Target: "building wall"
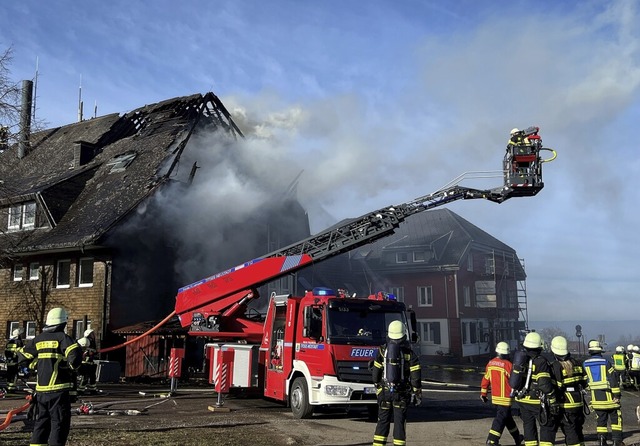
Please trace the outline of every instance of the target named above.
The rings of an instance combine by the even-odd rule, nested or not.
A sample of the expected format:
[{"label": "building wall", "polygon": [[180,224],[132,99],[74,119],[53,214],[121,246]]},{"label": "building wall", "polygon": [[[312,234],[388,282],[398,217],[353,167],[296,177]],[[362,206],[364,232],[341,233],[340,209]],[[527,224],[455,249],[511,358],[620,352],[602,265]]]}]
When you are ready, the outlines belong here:
[{"label": "building wall", "polygon": [[[52,308],[60,306],[66,309],[69,315],[69,321],[66,328],[68,334],[77,338],[82,337],[83,332],[77,333],[77,321],[90,321],[90,328],[94,329],[99,344],[104,325],[103,316],[104,301],[107,287],[106,263],[86,254],[76,253],[66,253],[55,257],[31,257],[18,260],[9,266],[0,269],[0,313],[3,317],[4,328],[0,333],[0,342],[5,343],[10,335],[10,322],[17,322],[26,330],[28,321],[35,322],[35,334],[40,332],[47,312]],[[79,286],[79,258],[90,259],[93,265],[93,278],[90,286]],[[58,266],[58,260],[70,260],[69,275],[69,287],[56,287],[56,277]],[[25,266],[22,280],[14,280],[15,264],[21,264]],[[38,263],[39,269],[38,279],[30,279],[29,265],[33,263]],[[84,323],[78,330],[83,331]]]}]

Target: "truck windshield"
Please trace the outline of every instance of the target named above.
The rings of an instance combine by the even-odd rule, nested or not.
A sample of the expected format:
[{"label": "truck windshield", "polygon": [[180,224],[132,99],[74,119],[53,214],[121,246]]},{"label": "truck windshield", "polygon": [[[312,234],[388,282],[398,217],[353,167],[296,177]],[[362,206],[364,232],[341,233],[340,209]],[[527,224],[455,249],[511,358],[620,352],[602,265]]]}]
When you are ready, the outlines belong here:
[{"label": "truck windshield", "polygon": [[404,305],[400,303],[365,301],[356,302],[343,299],[339,301],[334,301],[329,304],[327,314],[328,342],[334,344],[381,345],[386,342],[386,331],[389,324],[394,320],[399,320],[406,324],[406,319]]}]

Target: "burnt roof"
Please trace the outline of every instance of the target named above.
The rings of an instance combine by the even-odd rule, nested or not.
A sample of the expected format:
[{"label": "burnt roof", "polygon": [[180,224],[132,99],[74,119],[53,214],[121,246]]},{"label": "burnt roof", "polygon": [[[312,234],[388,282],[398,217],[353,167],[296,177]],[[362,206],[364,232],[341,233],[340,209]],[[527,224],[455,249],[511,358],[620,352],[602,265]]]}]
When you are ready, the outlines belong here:
[{"label": "burnt roof", "polygon": [[[35,200],[49,227],[7,233],[0,237],[0,249],[15,254],[44,250],[69,249],[94,245],[113,227],[163,184],[167,182],[190,138],[199,128],[222,129],[236,136],[242,134],[219,99],[212,92],[176,98],[141,107],[123,115],[113,114],[38,132],[30,136],[30,148],[25,157],[19,160],[17,144],[0,154],[0,207],[27,200]],[[118,168],[118,161],[127,168]],[[84,162],[79,162],[81,150]]]}]

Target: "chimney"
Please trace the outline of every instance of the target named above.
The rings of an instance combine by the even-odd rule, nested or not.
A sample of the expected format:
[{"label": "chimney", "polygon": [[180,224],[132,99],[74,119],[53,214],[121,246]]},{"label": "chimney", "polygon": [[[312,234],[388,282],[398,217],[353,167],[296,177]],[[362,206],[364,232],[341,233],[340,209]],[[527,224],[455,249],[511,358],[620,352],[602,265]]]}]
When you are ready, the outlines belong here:
[{"label": "chimney", "polygon": [[20,123],[20,132],[18,146],[18,158],[22,159],[25,157],[29,148],[29,143],[31,128],[31,118],[33,83],[31,80],[23,80],[22,85],[22,99]]},{"label": "chimney", "polygon": [[82,140],[74,142],[74,149],[73,153],[74,157],[73,162],[73,168],[77,168],[86,164],[92,160],[95,156],[96,152],[96,145]]}]

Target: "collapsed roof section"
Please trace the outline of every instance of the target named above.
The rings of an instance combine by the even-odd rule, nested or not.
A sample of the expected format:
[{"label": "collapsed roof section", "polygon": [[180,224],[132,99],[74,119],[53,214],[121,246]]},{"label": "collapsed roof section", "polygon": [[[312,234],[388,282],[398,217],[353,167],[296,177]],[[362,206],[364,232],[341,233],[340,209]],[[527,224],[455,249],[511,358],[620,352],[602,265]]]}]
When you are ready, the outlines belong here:
[{"label": "collapsed roof section", "polygon": [[220,100],[212,92],[177,98],[142,107],[123,115],[113,114],[35,133],[30,138],[30,148],[25,157],[19,160],[16,146],[0,153],[0,205],[5,211],[16,204],[28,201],[36,202],[39,223],[36,228],[26,231],[4,231],[0,238],[0,249],[6,254],[17,254],[53,250],[63,250],[94,245],[113,227],[170,178],[194,132],[222,130],[235,138],[243,135]]}]

